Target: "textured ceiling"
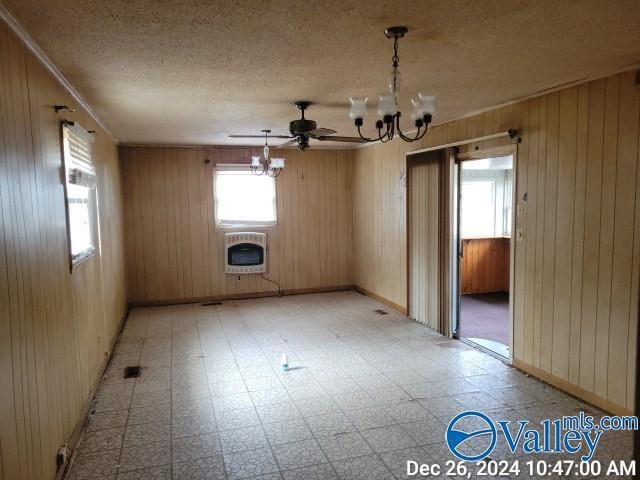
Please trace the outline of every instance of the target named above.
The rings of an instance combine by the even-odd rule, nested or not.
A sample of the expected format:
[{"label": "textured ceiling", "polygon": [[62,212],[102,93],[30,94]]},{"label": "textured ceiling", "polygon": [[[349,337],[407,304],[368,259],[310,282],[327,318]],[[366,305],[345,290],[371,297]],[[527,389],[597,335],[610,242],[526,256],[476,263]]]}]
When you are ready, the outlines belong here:
[{"label": "textured ceiling", "polygon": [[321,126],[337,130],[342,136],[355,133],[347,114],[349,95],[376,96],[385,86],[391,55],[391,42],[382,35],[385,27],[396,24],[410,26],[409,35],[400,42],[403,103],[418,90],[437,95],[439,109],[436,124],[566,83],[611,73],[640,62],[640,4],[639,0],[525,1],[508,0],[354,1],[334,0],[314,1],[101,0],[93,3],[75,0],[4,0],[4,4],[103,120],[116,137],[124,144],[250,144],[227,138],[230,133],[254,133],[269,127],[276,133],[288,134],[288,122],[299,114],[291,103],[299,98],[317,102],[307,114]]}]

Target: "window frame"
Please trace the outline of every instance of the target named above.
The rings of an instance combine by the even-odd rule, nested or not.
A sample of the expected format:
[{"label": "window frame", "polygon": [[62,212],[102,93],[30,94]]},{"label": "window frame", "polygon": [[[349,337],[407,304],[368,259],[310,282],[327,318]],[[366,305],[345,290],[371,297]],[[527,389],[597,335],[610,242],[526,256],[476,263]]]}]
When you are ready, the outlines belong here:
[{"label": "window frame", "polygon": [[213,188],[213,209],[214,223],[216,230],[226,231],[248,229],[273,229],[277,227],[278,223],[278,185],[277,178],[272,177],[268,177],[273,183],[273,201],[274,221],[254,221],[250,220],[236,221],[219,221],[218,216],[218,195],[216,186],[218,173],[223,172],[246,172],[250,175],[252,175],[249,164],[218,164],[214,166],[212,178]]},{"label": "window frame", "polygon": [[[97,191],[95,167],[93,161],[92,145],[93,141],[92,135],[75,122],[65,121],[60,123],[61,150],[64,197],[68,255],[70,272],[95,256],[98,252],[97,215]],[[87,189],[87,204],[89,219],[90,246],[73,255],[71,218],[70,207],[70,184],[78,187]],[[89,152],[90,162],[81,165],[81,161],[75,161],[70,146],[69,137],[71,133],[71,129],[75,129],[78,135],[84,136],[86,140],[86,146]]]}]

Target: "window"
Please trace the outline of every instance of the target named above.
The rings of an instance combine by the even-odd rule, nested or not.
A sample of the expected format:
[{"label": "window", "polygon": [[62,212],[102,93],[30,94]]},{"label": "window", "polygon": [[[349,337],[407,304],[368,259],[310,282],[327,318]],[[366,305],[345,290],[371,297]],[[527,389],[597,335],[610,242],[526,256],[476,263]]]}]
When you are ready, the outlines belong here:
[{"label": "window", "polygon": [[92,158],[92,147],[93,139],[92,135],[73,122],[63,122],[62,127],[63,155],[65,178],[65,187],[67,222],[71,269],[92,256],[95,252],[95,170]]},{"label": "window", "polygon": [[216,226],[223,228],[250,227],[265,227],[275,225],[277,221],[276,196],[276,179],[268,176],[258,176],[253,174],[247,166],[229,166],[216,166],[214,178],[214,204]]},{"label": "window", "polygon": [[461,238],[493,237],[496,233],[496,224],[495,220],[496,216],[496,182],[492,180],[476,180],[472,181],[463,181],[462,186],[461,219]]}]

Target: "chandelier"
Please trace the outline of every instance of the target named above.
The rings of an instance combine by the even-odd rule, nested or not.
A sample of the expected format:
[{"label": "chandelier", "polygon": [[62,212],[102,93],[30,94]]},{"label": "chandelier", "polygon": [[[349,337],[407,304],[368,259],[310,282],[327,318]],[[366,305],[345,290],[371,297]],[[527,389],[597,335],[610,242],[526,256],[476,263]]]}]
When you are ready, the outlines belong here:
[{"label": "chandelier", "polygon": [[252,161],[250,165],[251,172],[255,175],[261,176],[262,175],[266,175],[272,177],[277,177],[281,172],[284,167],[285,158],[270,158],[270,154],[268,142],[268,137],[272,130],[261,130],[265,136],[265,144],[263,150],[263,157],[257,156],[252,156]]},{"label": "chandelier", "polygon": [[406,35],[409,28],[402,26],[395,26],[385,29],[386,37],[394,40],[392,63],[388,84],[388,91],[383,93],[379,97],[377,112],[381,118],[376,121],[375,126],[378,132],[377,137],[370,138],[363,136],[361,131],[367,111],[367,97],[357,96],[350,97],[350,108],[349,117],[353,119],[359,135],[362,140],[369,142],[379,141],[385,143],[392,140],[396,134],[403,140],[407,142],[418,141],[424,137],[435,112],[435,97],[419,93],[411,101],[413,107],[411,117],[417,130],[414,135],[409,136],[400,129],[400,121],[401,113],[398,109],[398,96],[400,84],[400,78],[398,48],[398,40]]}]

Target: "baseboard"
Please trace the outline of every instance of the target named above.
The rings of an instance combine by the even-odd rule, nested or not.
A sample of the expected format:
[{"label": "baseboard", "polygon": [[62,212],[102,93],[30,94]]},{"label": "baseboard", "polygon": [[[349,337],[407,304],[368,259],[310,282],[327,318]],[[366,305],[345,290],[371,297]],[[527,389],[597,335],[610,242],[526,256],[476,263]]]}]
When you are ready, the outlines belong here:
[{"label": "baseboard", "polygon": [[389,300],[362,287],[355,285],[355,290],[380,302],[392,308],[402,314],[407,316],[408,309],[404,307]]},{"label": "baseboard", "polygon": [[[268,290],[270,291],[239,293],[237,294],[215,295],[211,296],[180,298],[142,301],[133,301],[129,302],[129,307],[133,308],[174,305],[222,301],[274,297],[278,296],[278,290]],[[296,289],[285,289],[281,291],[282,295],[297,295],[351,290],[355,289],[353,285],[339,285],[332,286]]]},{"label": "baseboard", "polygon": [[553,386],[562,390],[567,393],[599,408],[611,414],[618,415],[633,415],[632,411],[626,408],[616,404],[587,390],[566,381],[546,371],[531,365],[521,360],[514,358],[512,362],[513,366]]},{"label": "baseboard", "polygon": [[124,316],[123,316],[113,337],[110,342],[109,350],[105,353],[105,357],[99,370],[99,373],[94,381],[88,397],[83,407],[80,417],[75,426],[67,443],[69,450],[69,460],[64,468],[58,470],[55,478],[58,480],[65,478],[72,464],[77,445],[80,438],[91,406],[100,383],[112,357],[113,352],[123,329],[129,314],[129,307],[127,306]]}]

